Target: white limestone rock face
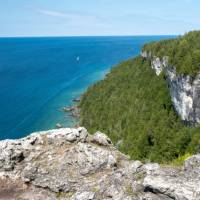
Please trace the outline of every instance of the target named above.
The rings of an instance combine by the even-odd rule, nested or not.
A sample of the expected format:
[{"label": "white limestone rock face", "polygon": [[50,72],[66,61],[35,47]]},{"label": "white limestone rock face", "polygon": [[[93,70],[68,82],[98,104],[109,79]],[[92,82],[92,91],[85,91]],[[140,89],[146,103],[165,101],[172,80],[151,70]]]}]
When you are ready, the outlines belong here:
[{"label": "white limestone rock face", "polygon": [[149,61],[152,57],[152,56],[151,52],[145,51],[141,51],[140,55],[144,58],[149,59]]},{"label": "white limestone rock face", "polygon": [[190,125],[195,125],[199,123],[200,123],[200,74],[198,75],[193,79],[189,76],[179,75],[176,73],[176,69],[168,64],[168,58],[166,57],[161,58],[154,56],[153,56],[149,53],[144,51],[141,54],[142,57],[151,61],[152,70],[153,69],[154,69],[156,73],[156,75],[160,75],[163,70],[165,74],[166,75],[168,84],[169,86],[171,98],[175,109],[177,113],[181,118],[184,121]]},{"label": "white limestone rock face", "polygon": [[157,75],[160,75],[161,71],[162,73],[163,67],[162,63],[160,59],[161,58],[156,57],[152,60],[152,67],[155,71]]},{"label": "white limestone rock face", "polygon": [[197,75],[193,80],[190,76],[178,75],[177,76],[176,70],[173,68],[167,68],[166,71],[167,78],[170,90],[172,101],[176,111],[179,115],[183,121],[187,122],[189,124],[194,125],[200,123],[200,75]]},{"label": "white limestone rock face", "polygon": [[198,120],[197,118],[195,119],[194,98],[194,96],[193,89],[194,87],[189,76],[187,76],[177,75],[175,69],[170,68],[172,69],[166,69],[167,78],[170,90],[172,101],[176,111],[179,115],[183,121],[192,122],[192,123],[196,121],[194,120]]},{"label": "white limestone rock face", "polygon": [[158,75],[159,76],[164,69],[168,66],[168,57],[158,58],[160,57],[152,56],[151,52],[143,51],[142,53],[141,51],[141,56],[146,59],[150,60],[152,69],[154,69],[156,73],[156,75]]}]

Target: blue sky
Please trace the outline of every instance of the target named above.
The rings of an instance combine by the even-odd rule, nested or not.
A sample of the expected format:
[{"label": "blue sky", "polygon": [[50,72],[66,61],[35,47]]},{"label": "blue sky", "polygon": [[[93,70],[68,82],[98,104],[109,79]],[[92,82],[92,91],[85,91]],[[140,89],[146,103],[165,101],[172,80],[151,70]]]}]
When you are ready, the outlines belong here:
[{"label": "blue sky", "polygon": [[196,29],[200,29],[200,0],[0,0],[0,36],[57,36],[102,35],[149,35],[172,34],[182,34],[188,31]]}]

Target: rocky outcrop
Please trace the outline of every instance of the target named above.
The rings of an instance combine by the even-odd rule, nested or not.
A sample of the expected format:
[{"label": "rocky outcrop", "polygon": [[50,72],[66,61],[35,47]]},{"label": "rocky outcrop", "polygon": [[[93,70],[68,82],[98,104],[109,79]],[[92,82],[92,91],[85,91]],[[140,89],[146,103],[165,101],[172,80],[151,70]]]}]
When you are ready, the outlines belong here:
[{"label": "rocky outcrop", "polygon": [[169,86],[171,98],[175,109],[177,113],[181,118],[182,120],[191,125],[195,125],[200,123],[200,75],[198,75],[194,78],[185,75],[179,74],[177,74],[175,67],[169,65],[168,62],[168,58],[166,57],[160,58],[152,55],[151,53],[145,51],[141,53],[141,56],[146,59],[150,60],[152,69],[154,69],[157,75],[160,75],[163,70],[165,74],[166,75],[168,84]]},{"label": "rocky outcrop", "polygon": [[34,200],[41,200],[45,199],[50,200],[64,199],[69,200],[106,200],[110,199],[117,200],[168,200],[172,199],[181,200],[196,200],[200,199],[200,155],[193,156],[185,162],[183,169],[179,169],[166,167],[161,167],[157,164],[153,163],[144,164],[139,161],[132,161],[126,156],[119,152],[112,144],[110,139],[104,134],[100,132],[95,133],[92,137],[85,128],[80,127],[76,129],[66,128],[34,133],[25,138],[17,140],[10,140],[0,141],[0,199],[5,200],[9,199]]},{"label": "rocky outcrop", "polygon": [[141,55],[142,57],[151,61],[151,65],[152,69],[154,69],[156,73],[156,75],[158,75],[159,76],[163,70],[167,67],[168,67],[168,58],[166,57],[161,58],[154,56],[153,56],[151,52],[144,51],[140,53],[142,54]]},{"label": "rocky outcrop", "polygon": [[192,157],[185,161],[184,168],[183,170],[177,169],[175,168],[163,167],[156,170],[145,177],[143,184],[146,189],[156,194],[162,194],[172,199],[184,199],[199,200],[200,198],[200,155],[197,155]]}]

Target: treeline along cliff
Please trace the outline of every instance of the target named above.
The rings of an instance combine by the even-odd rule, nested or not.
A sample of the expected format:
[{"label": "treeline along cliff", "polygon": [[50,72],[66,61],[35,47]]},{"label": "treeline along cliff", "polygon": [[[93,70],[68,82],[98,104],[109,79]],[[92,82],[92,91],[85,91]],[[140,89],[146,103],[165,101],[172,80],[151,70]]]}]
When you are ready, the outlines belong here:
[{"label": "treeline along cliff", "polygon": [[200,148],[200,129],[199,125],[200,119],[200,77],[199,73],[200,69],[200,31],[193,31],[175,39],[165,40],[148,44],[144,46],[140,56],[121,63],[111,69],[104,79],[91,86],[83,96],[80,103],[81,111],[81,125],[85,126],[90,132],[94,132],[98,130],[105,132],[124,153],[129,154],[132,158],[167,163],[172,162],[176,163],[189,155],[197,152]]}]

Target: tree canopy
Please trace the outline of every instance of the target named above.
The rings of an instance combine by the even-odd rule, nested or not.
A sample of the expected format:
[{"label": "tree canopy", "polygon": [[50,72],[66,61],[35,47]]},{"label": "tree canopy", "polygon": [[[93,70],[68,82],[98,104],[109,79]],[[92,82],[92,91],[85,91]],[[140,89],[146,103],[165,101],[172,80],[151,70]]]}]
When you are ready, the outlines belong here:
[{"label": "tree canopy", "polygon": [[[129,155],[134,159],[146,160],[163,163],[167,163],[186,155],[196,153],[200,148],[200,126],[194,127],[188,127],[182,123],[180,119],[175,112],[171,100],[167,83],[165,80],[165,75],[156,76],[155,71],[151,69],[150,62],[139,56],[135,58],[121,63],[117,66],[113,67],[104,79],[89,87],[82,97],[80,104],[80,116],[81,125],[85,126],[90,132],[101,131],[107,134],[119,148],[123,152]],[[158,56],[164,56],[166,53],[173,58],[171,62],[179,66],[178,71],[182,73],[196,73],[199,71],[193,66],[200,67],[199,52],[200,48],[197,48],[200,42],[194,42],[194,38],[198,36],[200,41],[200,32],[192,32],[181,38],[159,42],[155,42],[145,46],[144,48],[150,50]],[[189,53],[188,48],[192,50]]]},{"label": "tree canopy", "polygon": [[179,74],[190,75],[194,77],[196,74],[200,72],[200,31],[193,31],[175,39],[166,40],[155,42],[150,43],[145,45],[143,49],[147,51],[152,53],[152,55],[157,56],[161,58],[165,56],[168,56],[170,65],[174,66]]}]

